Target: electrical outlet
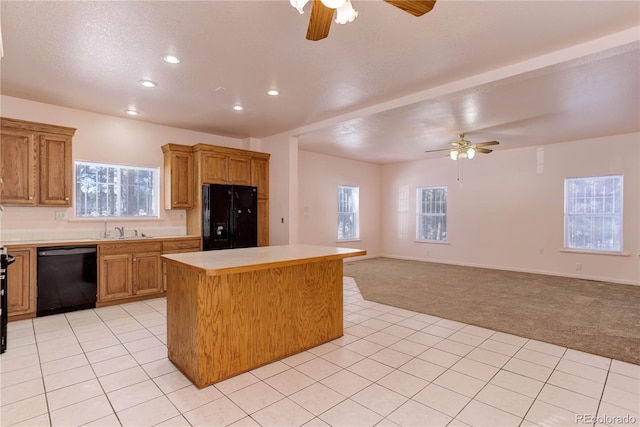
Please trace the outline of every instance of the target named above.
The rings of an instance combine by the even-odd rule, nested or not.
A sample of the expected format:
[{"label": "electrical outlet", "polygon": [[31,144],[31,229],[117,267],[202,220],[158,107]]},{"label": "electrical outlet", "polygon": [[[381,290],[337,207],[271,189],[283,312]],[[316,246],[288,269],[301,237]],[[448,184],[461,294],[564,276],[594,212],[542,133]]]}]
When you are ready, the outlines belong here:
[{"label": "electrical outlet", "polygon": [[425,256],[428,257],[430,256],[430,251],[427,250],[425,253]]},{"label": "electrical outlet", "polygon": [[67,218],[67,212],[65,211],[56,211],[55,214],[55,220],[60,221],[66,220]]},{"label": "electrical outlet", "polygon": [[577,265],[576,263],[576,269],[577,271],[581,271],[582,269],[582,264],[578,263]]}]

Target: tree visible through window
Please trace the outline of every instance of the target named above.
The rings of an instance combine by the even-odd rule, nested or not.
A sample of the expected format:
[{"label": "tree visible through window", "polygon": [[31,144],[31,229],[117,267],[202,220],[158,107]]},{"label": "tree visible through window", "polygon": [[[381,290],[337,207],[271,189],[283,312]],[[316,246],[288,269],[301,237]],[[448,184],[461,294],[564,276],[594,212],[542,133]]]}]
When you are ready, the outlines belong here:
[{"label": "tree visible through window", "polygon": [[342,186],[338,186],[338,240],[344,240],[359,239],[359,187]]},{"label": "tree visible through window", "polygon": [[416,206],[417,216],[416,239],[426,241],[447,241],[447,187],[422,187],[417,189]]},{"label": "tree visible through window", "polygon": [[75,180],[76,184],[75,203],[75,217],[94,217],[98,216],[115,217],[159,217],[159,211],[159,172],[158,168],[148,168],[84,162],[75,162]]},{"label": "tree visible through window", "polygon": [[607,251],[618,252],[622,251],[623,189],[623,178],[620,174],[613,176],[607,176],[576,178],[565,179],[565,248],[572,249]]}]

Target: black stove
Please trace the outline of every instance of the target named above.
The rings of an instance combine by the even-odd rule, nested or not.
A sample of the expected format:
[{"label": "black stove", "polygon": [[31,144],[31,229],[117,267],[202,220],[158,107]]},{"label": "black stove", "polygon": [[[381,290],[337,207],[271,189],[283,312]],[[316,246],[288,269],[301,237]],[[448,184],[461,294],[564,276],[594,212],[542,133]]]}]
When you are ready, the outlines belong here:
[{"label": "black stove", "polygon": [[0,246],[0,296],[1,300],[0,309],[1,324],[0,333],[0,353],[4,353],[7,346],[7,330],[8,316],[7,297],[8,299],[7,291],[8,275],[7,270],[9,265],[15,261],[14,257],[6,253],[6,249]]}]

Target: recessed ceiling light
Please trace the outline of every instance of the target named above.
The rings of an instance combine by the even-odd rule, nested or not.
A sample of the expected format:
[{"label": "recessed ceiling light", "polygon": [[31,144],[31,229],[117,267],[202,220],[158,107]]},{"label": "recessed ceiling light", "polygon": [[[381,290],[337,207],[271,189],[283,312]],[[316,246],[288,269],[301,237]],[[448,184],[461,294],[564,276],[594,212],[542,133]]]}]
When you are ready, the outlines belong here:
[{"label": "recessed ceiling light", "polygon": [[181,59],[173,55],[165,55],[163,58],[164,61],[171,64],[177,64],[181,62]]},{"label": "recessed ceiling light", "polygon": [[138,111],[134,109],[128,109],[124,111],[126,112],[126,113],[133,116],[136,116],[140,114],[139,111]]},{"label": "recessed ceiling light", "polygon": [[267,91],[267,94],[271,96],[275,96],[279,95],[279,91],[275,90],[276,89],[272,89]]},{"label": "recessed ceiling light", "polygon": [[232,108],[235,110],[238,111],[242,111],[245,109],[240,105],[236,105]]},{"label": "recessed ceiling light", "polygon": [[143,86],[149,88],[153,88],[157,86],[157,83],[153,81],[149,80],[143,80],[145,79],[137,81]]}]

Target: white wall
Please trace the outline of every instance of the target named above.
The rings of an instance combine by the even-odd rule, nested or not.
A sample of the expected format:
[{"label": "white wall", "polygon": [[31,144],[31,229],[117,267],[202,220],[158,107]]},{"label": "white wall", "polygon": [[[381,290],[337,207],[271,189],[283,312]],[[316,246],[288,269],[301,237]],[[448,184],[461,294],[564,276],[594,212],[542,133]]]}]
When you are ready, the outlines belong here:
[{"label": "white wall", "polygon": [[[380,239],[380,166],[368,163],[350,160],[303,151],[299,151],[298,179],[299,185],[298,193],[299,241],[303,243],[365,249],[369,257],[381,254]],[[356,242],[337,242],[337,189],[339,185],[359,186],[360,212],[360,239]]]},{"label": "white wall", "polygon": [[[190,145],[205,143],[236,148],[244,148],[249,144],[255,146],[255,141],[231,138],[147,123],[137,119],[131,119],[99,114],[30,101],[6,96],[1,96],[0,102],[2,116],[12,118],[76,128],[72,150],[73,160],[82,160],[163,168],[163,155],[160,147],[167,143]],[[23,207],[6,206],[2,218],[1,230],[30,229],[66,230],[91,227],[101,228],[102,221],[55,221],[55,212],[65,210],[70,218],[73,214],[73,208]],[[164,210],[161,201],[160,220],[112,221],[112,225],[124,225],[128,228],[185,228],[184,211],[176,211]],[[160,194],[164,194],[161,186]]]},{"label": "white wall", "polygon": [[[268,152],[272,155],[270,163],[270,244],[306,243],[367,249],[369,256],[385,256],[581,277],[640,285],[640,168],[640,133],[536,147],[495,151],[490,155],[480,155],[472,161],[456,162],[443,158],[381,166],[302,151],[298,151],[297,139],[285,133],[261,140],[250,138],[242,140],[146,123],[140,120],[103,115],[3,96],[0,100],[1,116],[78,128],[73,143],[73,159],[162,167],[161,146],[169,142],[189,145],[203,143]],[[600,255],[563,252],[563,182],[566,177],[601,175],[623,173],[625,189],[624,212],[624,256]],[[415,193],[418,186],[447,185],[449,193],[448,245],[415,243]],[[55,214],[60,208],[5,206],[0,230],[40,229],[59,230],[101,228],[101,222],[73,221],[55,221]],[[360,187],[361,211],[361,241],[340,245],[336,240],[337,185],[355,185]],[[185,228],[184,211],[166,211],[161,207],[161,219],[115,223],[130,228],[160,227]],[[400,212],[400,191],[408,193],[408,211]],[[457,181],[459,164],[464,167],[462,184]],[[538,162],[540,149],[544,159],[540,173]],[[576,264],[582,264],[582,271],[576,271]]]},{"label": "white wall", "polygon": [[[634,284],[640,284],[640,227],[640,134],[629,134],[520,149],[498,150],[489,155],[479,155],[474,160],[454,162],[447,158],[410,162],[383,166],[381,175],[382,223],[382,244],[385,256],[561,275]],[[597,175],[624,174],[624,250],[627,256],[619,256],[563,252],[564,178]],[[448,187],[448,244],[415,243],[416,223],[416,187],[441,185]],[[399,212],[398,200],[403,189],[409,193],[409,212]],[[463,167],[463,181],[457,181],[459,165]],[[576,271],[576,264],[582,264],[582,271]]]}]

